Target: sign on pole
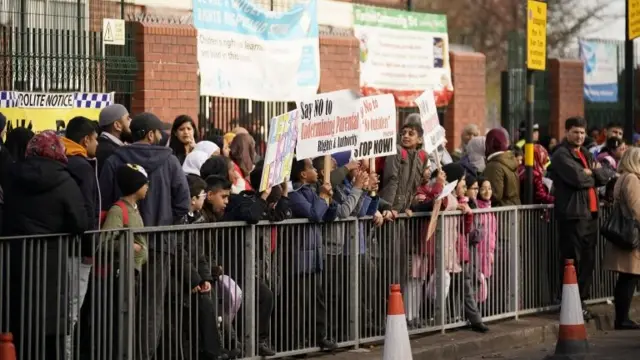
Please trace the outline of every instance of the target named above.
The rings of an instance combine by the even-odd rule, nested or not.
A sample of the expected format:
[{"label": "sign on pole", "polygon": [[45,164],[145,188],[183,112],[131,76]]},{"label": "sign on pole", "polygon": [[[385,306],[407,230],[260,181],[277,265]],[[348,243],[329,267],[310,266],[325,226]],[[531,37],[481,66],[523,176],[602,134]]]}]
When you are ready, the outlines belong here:
[{"label": "sign on pole", "polygon": [[424,150],[428,153],[433,153],[441,145],[446,141],[444,128],[440,125],[433,89],[429,88],[414,101],[419,108],[424,135],[423,134]]},{"label": "sign on pole", "polygon": [[268,140],[263,169],[262,178],[259,191],[262,192],[269,188],[287,181],[290,176],[294,153],[295,144],[297,136],[297,131],[298,121],[300,117],[300,111],[297,109],[272,118],[269,125]]},{"label": "sign on pole", "polygon": [[628,12],[627,16],[628,26],[628,40],[632,40],[640,36],[640,0],[628,0]]},{"label": "sign on pole", "polygon": [[527,0],[527,68],[530,70],[537,70],[544,71],[546,68],[546,54],[547,24],[547,4],[543,2],[532,0]]},{"label": "sign on pole", "polygon": [[360,126],[361,130],[358,137],[358,143],[356,147],[353,151],[353,159],[358,160],[393,155],[397,153],[396,143],[397,135],[397,115],[394,96],[391,94],[382,94],[373,96],[360,98]]},{"label": "sign on pole", "polygon": [[122,46],[125,45],[125,21],[122,19],[113,19],[103,18],[103,45],[118,45]]}]

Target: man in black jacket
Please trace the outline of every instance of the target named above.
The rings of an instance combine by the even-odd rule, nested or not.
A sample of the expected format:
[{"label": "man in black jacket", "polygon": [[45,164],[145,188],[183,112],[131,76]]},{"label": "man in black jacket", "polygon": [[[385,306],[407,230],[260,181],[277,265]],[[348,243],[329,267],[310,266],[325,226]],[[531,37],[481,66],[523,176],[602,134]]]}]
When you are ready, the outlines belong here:
[{"label": "man in black jacket", "polygon": [[102,109],[99,116],[99,126],[102,131],[98,140],[99,144],[96,156],[98,160],[98,172],[102,172],[102,167],[108,157],[112,155],[118,148],[126,143],[133,143],[130,127],[131,119],[128,111],[122,104],[112,104]]},{"label": "man in black jacket", "polygon": [[[573,117],[566,120],[565,125],[566,137],[564,141],[556,147],[551,160],[551,164],[549,168],[550,176],[553,181],[555,200],[555,214],[558,224],[558,232],[562,259],[574,259],[581,299],[583,303],[589,296],[593,275],[597,241],[599,202],[596,188],[605,185],[611,179],[612,175],[598,163],[584,146],[587,125],[585,120],[580,117]],[[591,319],[591,314],[583,305],[583,315],[586,320]]]}]

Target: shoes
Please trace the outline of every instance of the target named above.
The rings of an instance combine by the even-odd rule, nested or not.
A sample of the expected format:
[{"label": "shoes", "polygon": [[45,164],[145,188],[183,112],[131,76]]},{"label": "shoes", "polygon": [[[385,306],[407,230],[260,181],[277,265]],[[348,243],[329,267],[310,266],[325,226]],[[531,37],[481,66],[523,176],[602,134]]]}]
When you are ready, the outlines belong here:
[{"label": "shoes", "polygon": [[471,330],[480,333],[486,333],[489,331],[489,327],[487,327],[484,323],[480,322],[480,323],[471,324],[471,327],[470,325]]},{"label": "shoes", "polygon": [[640,330],[640,324],[637,323],[631,320],[626,320],[624,321],[615,323],[614,328],[616,330]]},{"label": "shoes", "polygon": [[263,357],[272,356],[276,355],[276,353],[271,347],[269,344],[268,340],[264,339],[263,339],[258,342],[257,348],[259,356]]},{"label": "shoes", "polygon": [[337,349],[337,344],[332,340],[327,338],[323,338],[323,339],[318,340],[318,348],[319,346],[321,350],[326,350],[331,351]]}]

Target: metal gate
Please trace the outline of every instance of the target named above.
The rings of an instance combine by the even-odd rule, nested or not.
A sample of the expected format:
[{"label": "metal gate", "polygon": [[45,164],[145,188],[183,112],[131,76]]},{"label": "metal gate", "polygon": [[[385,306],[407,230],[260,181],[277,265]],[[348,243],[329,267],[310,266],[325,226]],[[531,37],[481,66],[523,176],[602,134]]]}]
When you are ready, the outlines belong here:
[{"label": "metal gate", "polygon": [[133,52],[132,31],[127,31],[127,40],[125,46],[104,45],[102,39],[102,17],[121,18],[127,5],[125,1],[91,0],[0,0],[0,86],[5,90],[54,92],[116,92],[116,100],[126,106],[130,105],[130,99],[138,66]]}]

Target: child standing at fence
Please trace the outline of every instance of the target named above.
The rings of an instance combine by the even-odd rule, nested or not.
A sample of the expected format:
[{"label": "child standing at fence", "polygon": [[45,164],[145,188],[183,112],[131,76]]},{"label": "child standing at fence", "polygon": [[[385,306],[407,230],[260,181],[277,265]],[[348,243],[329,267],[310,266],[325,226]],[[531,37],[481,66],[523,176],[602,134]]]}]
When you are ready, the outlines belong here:
[{"label": "child standing at fence", "polygon": [[[149,187],[147,173],[141,166],[133,164],[125,164],[118,169],[116,175],[118,186],[122,192],[123,196],[109,210],[102,226],[102,230],[111,230],[129,228],[141,228],[145,226],[138,210],[137,202],[145,198]],[[136,234],[133,239],[134,257],[135,269],[139,272],[146,261],[148,256],[147,247],[147,241],[145,236],[141,234]],[[116,242],[121,239],[120,235],[113,232],[108,232],[103,239],[103,243],[110,243],[109,248],[118,251],[119,247]]]},{"label": "child standing at fence", "polygon": [[[477,298],[479,303],[485,302],[489,294],[489,288],[495,289],[495,286],[488,286],[489,279],[491,279],[493,274],[493,268],[496,244],[497,230],[497,220],[495,214],[488,212],[476,214],[475,216],[483,230],[479,241],[476,246],[476,262],[477,266],[479,287]],[[479,209],[491,209],[492,188],[491,184],[486,178],[478,178],[479,189],[476,204]]]},{"label": "child standing at fence", "polygon": [[[290,239],[285,252],[284,267],[284,274],[291,277],[285,282],[285,290],[289,295],[286,300],[295,310],[289,315],[295,322],[290,329],[297,329],[302,336],[306,337],[307,345],[317,346],[323,349],[332,350],[337,347],[335,342],[328,337],[327,330],[327,319],[324,290],[322,284],[321,278],[323,270],[323,225],[310,224],[294,230],[295,238]],[[290,205],[294,217],[309,219],[311,222],[334,221],[337,215],[337,204],[332,200],[333,192],[330,184],[320,185],[317,194],[313,187],[317,183],[318,175],[310,159],[298,160],[294,159],[291,172],[292,190],[289,194]],[[300,338],[294,339],[294,347],[304,346]],[[315,339],[309,338],[315,334]]]}]

